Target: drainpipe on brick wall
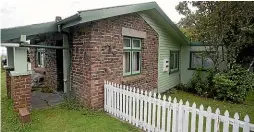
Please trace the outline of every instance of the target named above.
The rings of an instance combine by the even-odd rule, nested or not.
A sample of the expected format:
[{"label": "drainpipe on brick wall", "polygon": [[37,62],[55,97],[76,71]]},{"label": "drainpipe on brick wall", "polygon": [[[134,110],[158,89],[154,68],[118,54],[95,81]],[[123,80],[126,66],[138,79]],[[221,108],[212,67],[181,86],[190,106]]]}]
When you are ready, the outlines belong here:
[{"label": "drainpipe on brick wall", "polygon": [[63,38],[63,47],[68,47],[68,49],[63,49],[63,73],[64,89],[64,93],[66,93],[68,99],[70,96],[70,89],[71,91],[70,84],[71,86],[70,79],[70,68],[71,64],[70,62],[69,41],[69,32],[67,31],[63,31],[60,24],[59,26],[58,24],[58,32],[60,32],[62,34]]}]

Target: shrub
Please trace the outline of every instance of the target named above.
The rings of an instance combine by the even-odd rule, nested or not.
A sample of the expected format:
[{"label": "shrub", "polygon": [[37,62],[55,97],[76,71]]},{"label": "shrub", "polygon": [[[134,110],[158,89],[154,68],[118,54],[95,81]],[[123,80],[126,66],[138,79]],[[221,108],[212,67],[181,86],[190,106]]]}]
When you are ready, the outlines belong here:
[{"label": "shrub", "polygon": [[213,80],[214,84],[214,87],[216,91],[215,96],[215,98],[222,100],[226,100],[231,101],[236,103],[240,103],[244,101],[250,92],[251,91],[253,91],[254,87],[254,74],[241,67],[236,65],[231,69],[227,71],[216,75]]},{"label": "shrub", "polygon": [[211,93],[211,89],[210,88],[212,84],[213,86],[213,82],[212,80],[215,73],[215,70],[213,69],[209,69],[208,71],[208,75],[204,76],[203,74],[202,76],[202,70],[204,69],[199,68],[194,71],[193,76],[189,83],[188,84],[186,90],[187,88],[186,92],[187,91],[198,94],[198,95],[205,96],[205,97],[209,96],[209,93]]}]

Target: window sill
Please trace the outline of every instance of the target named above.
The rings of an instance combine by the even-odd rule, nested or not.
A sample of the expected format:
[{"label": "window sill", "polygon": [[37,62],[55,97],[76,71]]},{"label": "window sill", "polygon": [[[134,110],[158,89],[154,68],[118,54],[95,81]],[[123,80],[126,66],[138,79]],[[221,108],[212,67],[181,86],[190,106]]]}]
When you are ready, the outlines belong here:
[{"label": "window sill", "polygon": [[[199,68],[188,68],[188,70],[197,70]],[[208,71],[210,69],[199,69],[202,71]]]},{"label": "window sill", "polygon": [[177,70],[170,71],[170,73],[168,74],[176,73],[180,71],[179,69]]}]

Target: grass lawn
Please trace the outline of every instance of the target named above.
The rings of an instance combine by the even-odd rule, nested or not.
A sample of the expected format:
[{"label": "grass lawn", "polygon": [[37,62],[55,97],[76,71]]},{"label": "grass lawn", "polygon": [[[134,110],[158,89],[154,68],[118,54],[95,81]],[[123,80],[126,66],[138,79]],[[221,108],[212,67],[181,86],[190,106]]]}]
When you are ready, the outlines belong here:
[{"label": "grass lawn", "polygon": [[97,112],[85,110],[72,110],[67,107],[59,106],[53,108],[41,110],[36,110],[32,111],[31,118],[32,116],[32,122],[27,124],[21,124],[19,121],[15,112],[13,112],[12,105],[12,100],[8,99],[6,94],[5,79],[5,74],[3,71],[1,74],[1,114],[2,115],[1,120],[2,125],[1,128],[2,132],[60,132],[102,132],[100,131],[109,132],[120,132],[139,131],[139,130],[129,125],[107,115],[103,112]]},{"label": "grass lawn", "polygon": [[252,124],[253,122],[254,124],[254,92],[249,95],[245,102],[242,104],[234,104],[232,103],[219,101],[208,98],[203,98],[199,96],[189,93],[183,91],[177,90],[178,91],[168,94],[170,93],[165,94],[168,96],[175,97],[178,99],[178,102],[180,98],[181,99],[185,102],[184,103],[188,100],[191,105],[195,102],[197,105],[198,108],[202,103],[204,106],[206,110],[209,105],[212,109],[214,113],[215,111],[216,110],[214,109],[219,108],[221,113],[224,114],[225,110],[228,110],[230,114],[230,117],[233,118],[235,112],[238,112],[240,116],[241,121],[247,113],[249,116]]}]

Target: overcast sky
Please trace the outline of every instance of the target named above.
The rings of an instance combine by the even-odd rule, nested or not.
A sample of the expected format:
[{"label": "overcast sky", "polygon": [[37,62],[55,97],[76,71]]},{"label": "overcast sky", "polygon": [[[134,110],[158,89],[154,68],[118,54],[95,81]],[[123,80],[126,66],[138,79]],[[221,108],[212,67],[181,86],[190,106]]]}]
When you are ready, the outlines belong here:
[{"label": "overcast sky", "polygon": [[[173,22],[177,23],[182,18],[175,9],[175,6],[180,2],[176,0],[1,0],[0,5],[1,8],[0,13],[0,29],[4,28],[20,26],[51,21],[54,21],[56,16],[60,16],[63,18],[70,16],[76,13],[80,10],[84,10],[91,9],[107,7],[122,5],[140,3],[156,1],[162,9],[168,16]],[[0,54],[5,54],[6,49],[0,47]]]},{"label": "overcast sky", "polygon": [[[138,3],[149,2],[153,0],[1,0],[1,9],[0,13],[1,23],[1,28],[20,26],[25,25],[45,22],[50,21],[54,21],[56,16],[60,16],[63,18],[67,17],[76,13],[80,10],[84,10],[91,9],[106,7]],[[179,1],[169,0],[155,0],[163,10],[169,17],[172,21],[176,23],[180,20],[181,16],[176,12],[175,7]]]}]

